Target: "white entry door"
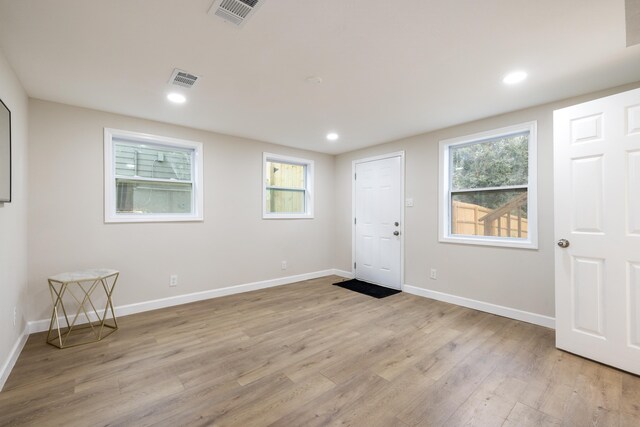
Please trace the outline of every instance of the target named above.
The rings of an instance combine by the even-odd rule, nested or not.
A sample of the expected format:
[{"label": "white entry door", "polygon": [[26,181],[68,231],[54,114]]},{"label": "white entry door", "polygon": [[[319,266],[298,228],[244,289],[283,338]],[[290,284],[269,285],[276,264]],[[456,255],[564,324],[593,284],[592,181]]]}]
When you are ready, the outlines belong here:
[{"label": "white entry door", "polygon": [[555,198],[555,231],[558,241],[556,248],[556,341],[557,347],[640,375],[640,89],[559,110],[554,112]]},{"label": "white entry door", "polygon": [[355,247],[354,266],[356,279],[396,289],[401,289],[402,211],[402,192],[403,158],[401,154],[390,157],[355,162],[355,210],[354,227]]}]

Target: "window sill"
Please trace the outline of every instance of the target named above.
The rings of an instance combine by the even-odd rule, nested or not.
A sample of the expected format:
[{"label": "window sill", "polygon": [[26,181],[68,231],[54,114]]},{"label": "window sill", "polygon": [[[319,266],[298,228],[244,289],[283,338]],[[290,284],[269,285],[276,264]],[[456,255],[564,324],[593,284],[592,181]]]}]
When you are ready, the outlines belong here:
[{"label": "window sill", "polygon": [[537,242],[534,242],[530,240],[510,240],[498,238],[463,236],[458,237],[456,236],[446,236],[438,238],[441,243],[451,243],[469,245],[502,247],[537,250],[538,248]]},{"label": "window sill", "polygon": [[116,216],[105,217],[105,223],[147,223],[170,222],[202,222],[204,217],[191,215],[187,216],[173,215],[155,215],[151,216],[145,215],[120,215]]},{"label": "window sill", "polygon": [[312,214],[271,214],[263,213],[262,219],[314,219],[314,215]]}]

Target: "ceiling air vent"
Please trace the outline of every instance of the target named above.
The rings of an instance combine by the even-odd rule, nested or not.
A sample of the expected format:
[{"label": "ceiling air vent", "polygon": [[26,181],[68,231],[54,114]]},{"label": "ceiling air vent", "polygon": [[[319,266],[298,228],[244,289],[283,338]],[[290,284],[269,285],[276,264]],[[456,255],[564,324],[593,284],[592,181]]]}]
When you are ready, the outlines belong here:
[{"label": "ceiling air vent", "polygon": [[208,12],[211,15],[217,16],[228,22],[240,27],[247,21],[256,10],[265,0],[215,0]]},{"label": "ceiling air vent", "polygon": [[189,88],[193,87],[197,81],[198,81],[199,77],[182,70],[178,69],[174,69],[169,81],[170,84],[182,87]]}]

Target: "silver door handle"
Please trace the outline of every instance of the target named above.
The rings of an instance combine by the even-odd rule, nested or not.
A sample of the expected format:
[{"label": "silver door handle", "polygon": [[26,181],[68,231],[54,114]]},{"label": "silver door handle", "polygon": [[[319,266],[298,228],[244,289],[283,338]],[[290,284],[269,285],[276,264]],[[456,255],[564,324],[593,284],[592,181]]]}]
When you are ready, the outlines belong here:
[{"label": "silver door handle", "polygon": [[562,248],[566,248],[570,246],[570,242],[566,239],[560,239],[557,243],[558,246]]},{"label": "silver door handle", "polygon": [[394,231],[393,234],[395,236],[399,236],[400,234],[400,232],[398,231]]}]

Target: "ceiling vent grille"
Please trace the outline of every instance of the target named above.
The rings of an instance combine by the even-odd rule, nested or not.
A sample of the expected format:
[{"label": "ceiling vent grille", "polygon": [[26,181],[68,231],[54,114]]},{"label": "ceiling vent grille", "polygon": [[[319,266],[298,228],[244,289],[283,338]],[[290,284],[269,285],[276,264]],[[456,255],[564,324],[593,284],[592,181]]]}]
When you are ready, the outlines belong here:
[{"label": "ceiling vent grille", "polygon": [[253,15],[257,9],[265,0],[215,0],[208,12],[211,15],[217,16],[228,22],[240,27]]},{"label": "ceiling vent grille", "polygon": [[174,69],[174,70],[169,80],[170,84],[186,88],[192,88],[198,80],[199,76],[194,75],[182,70],[178,69]]}]

